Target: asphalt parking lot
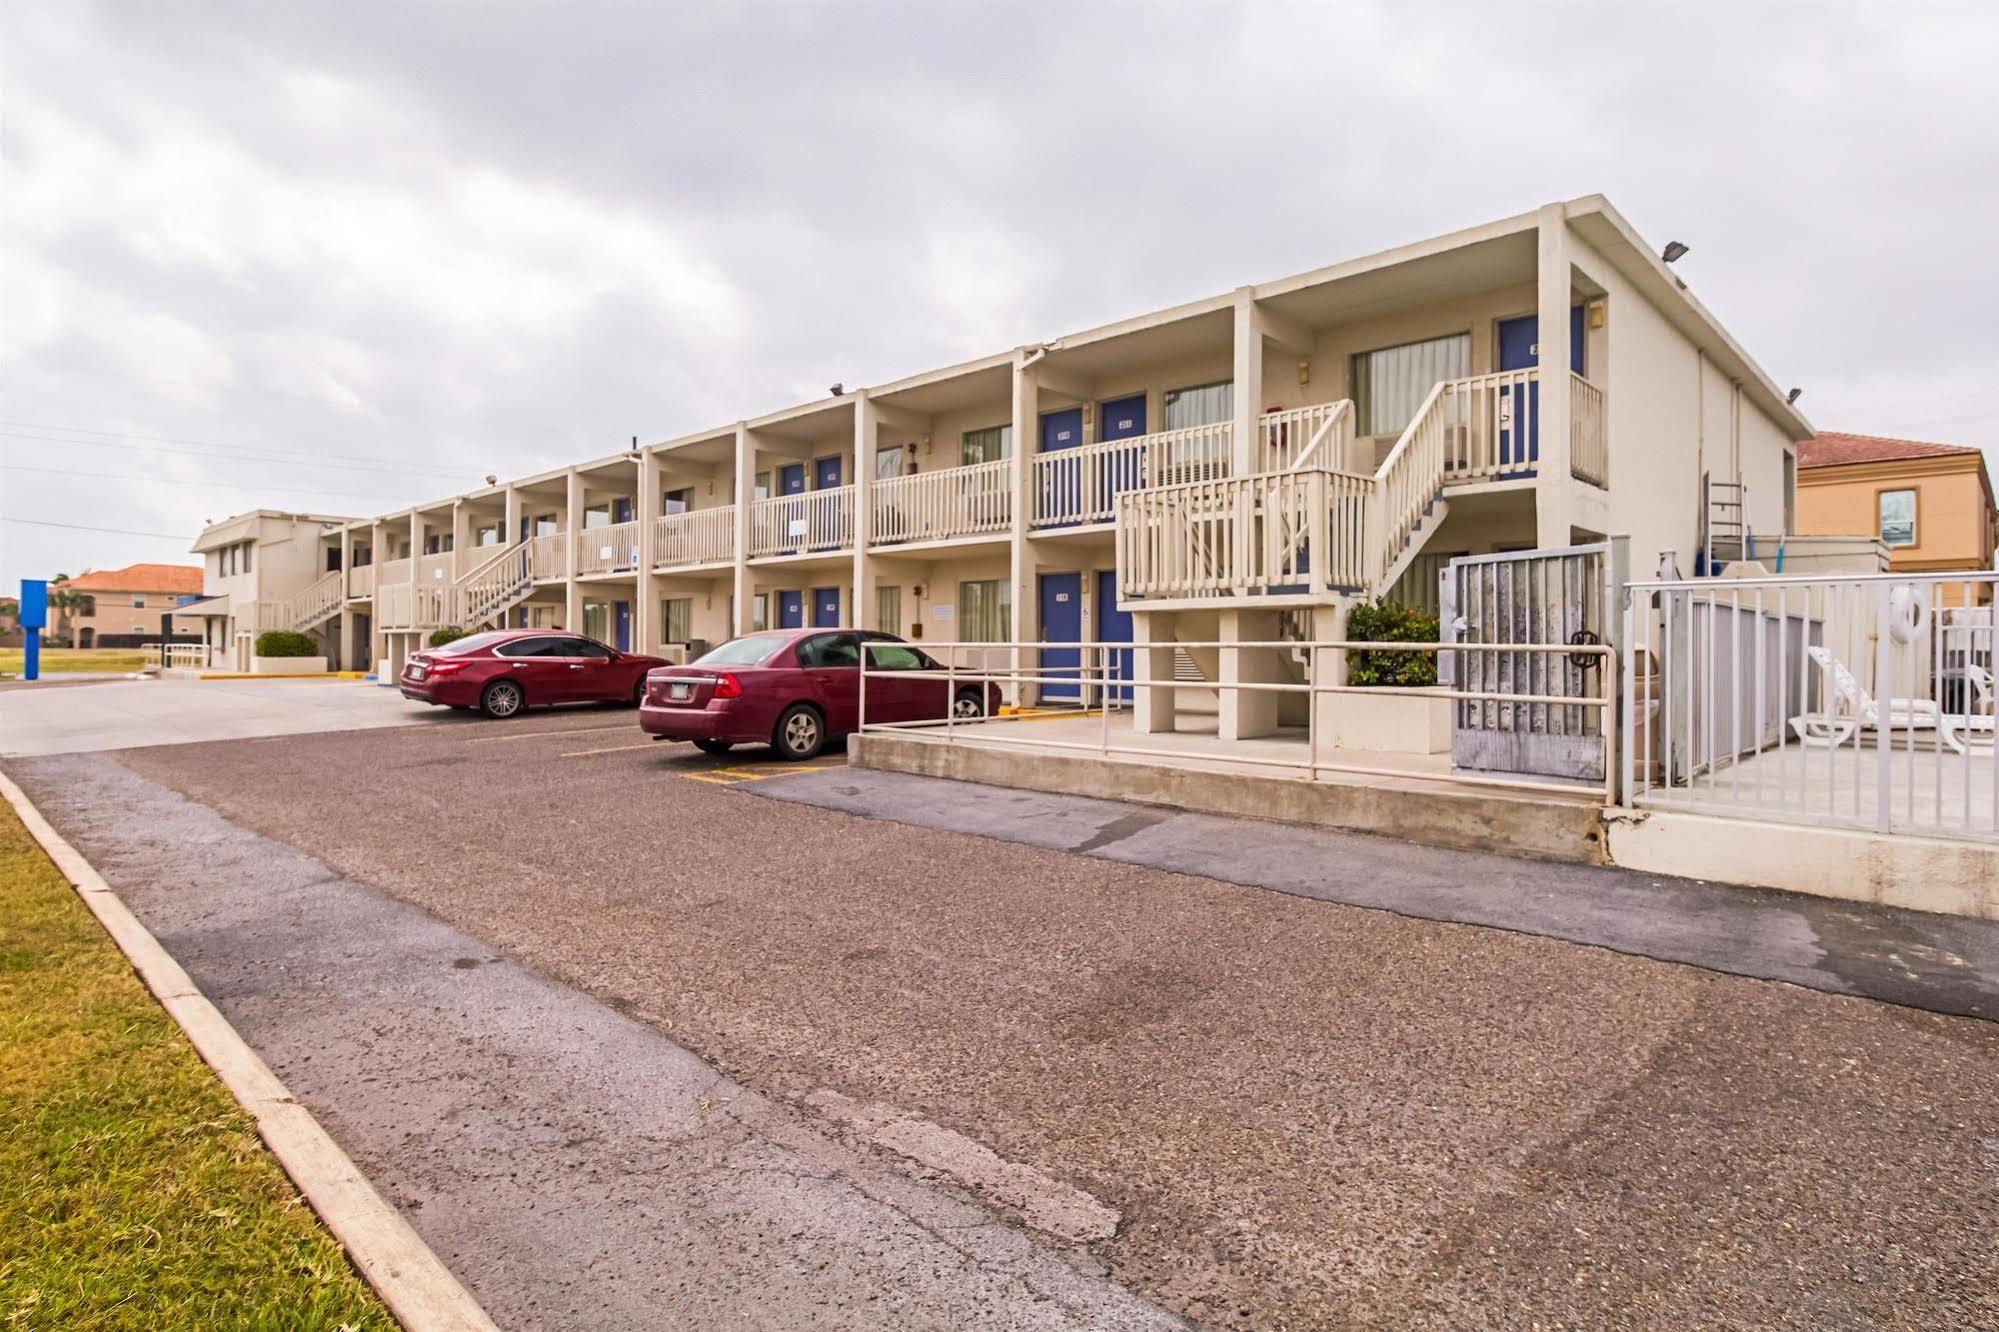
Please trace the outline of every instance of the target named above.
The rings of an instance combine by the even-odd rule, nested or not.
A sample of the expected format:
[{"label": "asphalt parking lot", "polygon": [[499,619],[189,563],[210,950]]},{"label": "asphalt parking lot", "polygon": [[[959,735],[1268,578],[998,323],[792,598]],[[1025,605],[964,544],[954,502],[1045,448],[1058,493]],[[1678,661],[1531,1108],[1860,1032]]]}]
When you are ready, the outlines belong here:
[{"label": "asphalt parking lot", "polygon": [[[1123,1219],[1089,1249],[1125,1287],[1203,1323],[1227,1326],[1999,1326],[1999,1026],[1501,930],[1423,920],[1084,855],[755,797],[789,774],[752,751],[715,760],[642,740],[626,714],[534,714],[510,725],[430,713],[401,728],[125,750],[119,765],[444,922],[514,964],[603,1000],[773,1102],[805,1106],[831,1095],[923,1118],[1100,1200]],[[1397,844],[1357,839],[1318,868],[1328,877],[1380,877]]]}]

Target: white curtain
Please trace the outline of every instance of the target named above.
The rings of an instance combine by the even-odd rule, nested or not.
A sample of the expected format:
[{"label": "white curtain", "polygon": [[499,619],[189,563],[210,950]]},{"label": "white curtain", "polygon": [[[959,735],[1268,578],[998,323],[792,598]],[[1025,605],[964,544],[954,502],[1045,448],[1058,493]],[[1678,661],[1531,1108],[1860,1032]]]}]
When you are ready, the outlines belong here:
[{"label": "white curtain", "polygon": [[1007,642],[1011,635],[1010,582],[1006,579],[961,582],[959,596],[959,642]]},{"label": "white curtain", "polygon": [[1365,435],[1400,434],[1438,382],[1465,377],[1469,374],[1469,334],[1460,334],[1358,354],[1353,359],[1353,379],[1358,433]]}]

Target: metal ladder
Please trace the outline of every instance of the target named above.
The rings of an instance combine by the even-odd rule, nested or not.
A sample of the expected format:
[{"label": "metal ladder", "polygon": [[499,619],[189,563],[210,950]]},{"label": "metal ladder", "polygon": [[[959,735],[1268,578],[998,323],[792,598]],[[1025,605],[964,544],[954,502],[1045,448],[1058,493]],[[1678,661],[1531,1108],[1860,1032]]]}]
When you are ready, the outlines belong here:
[{"label": "metal ladder", "polygon": [[1710,471],[1702,473],[1701,531],[1699,548],[1704,558],[1704,568],[1700,571],[1707,576],[1715,576],[1727,561],[1748,558],[1747,486],[1739,482],[1717,481]]}]

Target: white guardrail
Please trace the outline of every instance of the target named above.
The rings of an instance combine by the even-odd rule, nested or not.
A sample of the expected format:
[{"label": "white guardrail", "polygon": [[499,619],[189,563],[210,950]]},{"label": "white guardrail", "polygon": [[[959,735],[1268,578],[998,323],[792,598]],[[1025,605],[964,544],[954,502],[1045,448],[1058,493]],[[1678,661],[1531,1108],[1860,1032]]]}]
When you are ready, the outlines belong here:
[{"label": "white guardrail", "polygon": [[1994,573],[1679,580],[1632,583],[1627,608],[1624,716],[1627,800],[1631,805],[1779,821],[1839,824],[1877,832],[1999,839],[1999,749],[1994,746]]},{"label": "white guardrail", "polygon": [[142,656],[146,666],[155,669],[209,669],[213,659],[213,648],[206,644],[176,644],[147,644],[142,647]]},{"label": "white guardrail", "polygon": [[[1000,744],[1111,755],[1231,763],[1294,770],[1315,781],[1324,773],[1425,778],[1471,784],[1566,792],[1595,788],[1607,805],[1616,802],[1616,651],[1605,644],[1478,644],[1477,652],[1603,658],[1602,690],[1595,698],[1426,686],[1364,686],[1321,682],[1331,673],[1327,653],[1438,654],[1463,649],[1450,644],[1337,640],[1258,642],[1063,643],[1027,642],[863,642],[859,728],[862,733],[895,733],[937,743]],[[1357,695],[1374,698],[1405,696],[1505,705],[1557,704],[1596,711],[1606,754],[1602,788],[1529,777],[1375,765],[1329,757],[1325,734],[1333,725],[1333,712],[1324,702]],[[1132,708],[1139,690],[1305,696],[1305,725],[1292,728],[1292,746],[1262,738],[1254,745],[1200,751],[1117,738],[1111,718]],[[1024,684],[1040,689],[1053,685],[1076,694],[1074,709],[1033,708],[1021,715],[946,716],[907,721],[869,721],[867,706],[871,680],[878,691],[888,678],[945,680],[945,697],[956,700],[962,685],[1000,684],[1015,695]],[[1275,650],[1302,655],[1302,682],[1225,682],[1176,679],[1170,660],[1175,651],[1206,652],[1226,649]],[[1036,725],[1014,730],[1020,722],[1042,720],[1061,710],[1099,719],[1095,741],[1059,739]],[[935,670],[888,670],[870,663],[882,650],[915,648],[936,662]],[[1135,675],[1136,653],[1155,653],[1159,667],[1142,680]],[[1075,654],[1076,665],[1050,665],[1039,658],[1049,653]],[[992,665],[995,655],[1012,659],[1006,665]]]}]

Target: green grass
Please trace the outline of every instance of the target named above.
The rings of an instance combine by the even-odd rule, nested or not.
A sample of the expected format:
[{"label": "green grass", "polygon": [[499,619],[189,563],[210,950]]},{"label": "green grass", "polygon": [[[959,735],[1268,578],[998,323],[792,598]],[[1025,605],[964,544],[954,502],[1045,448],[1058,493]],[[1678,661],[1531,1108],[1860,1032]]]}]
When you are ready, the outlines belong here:
[{"label": "green grass", "polygon": [[268,1153],[249,1119],[157,1003],[11,810],[0,804],[0,1329],[392,1329],[396,1326]]},{"label": "green grass", "polygon": [[[73,649],[44,647],[40,654],[40,670],[45,675],[85,672],[137,672],[145,662],[139,649]],[[24,648],[0,649],[0,674],[19,677],[24,671]]]}]

